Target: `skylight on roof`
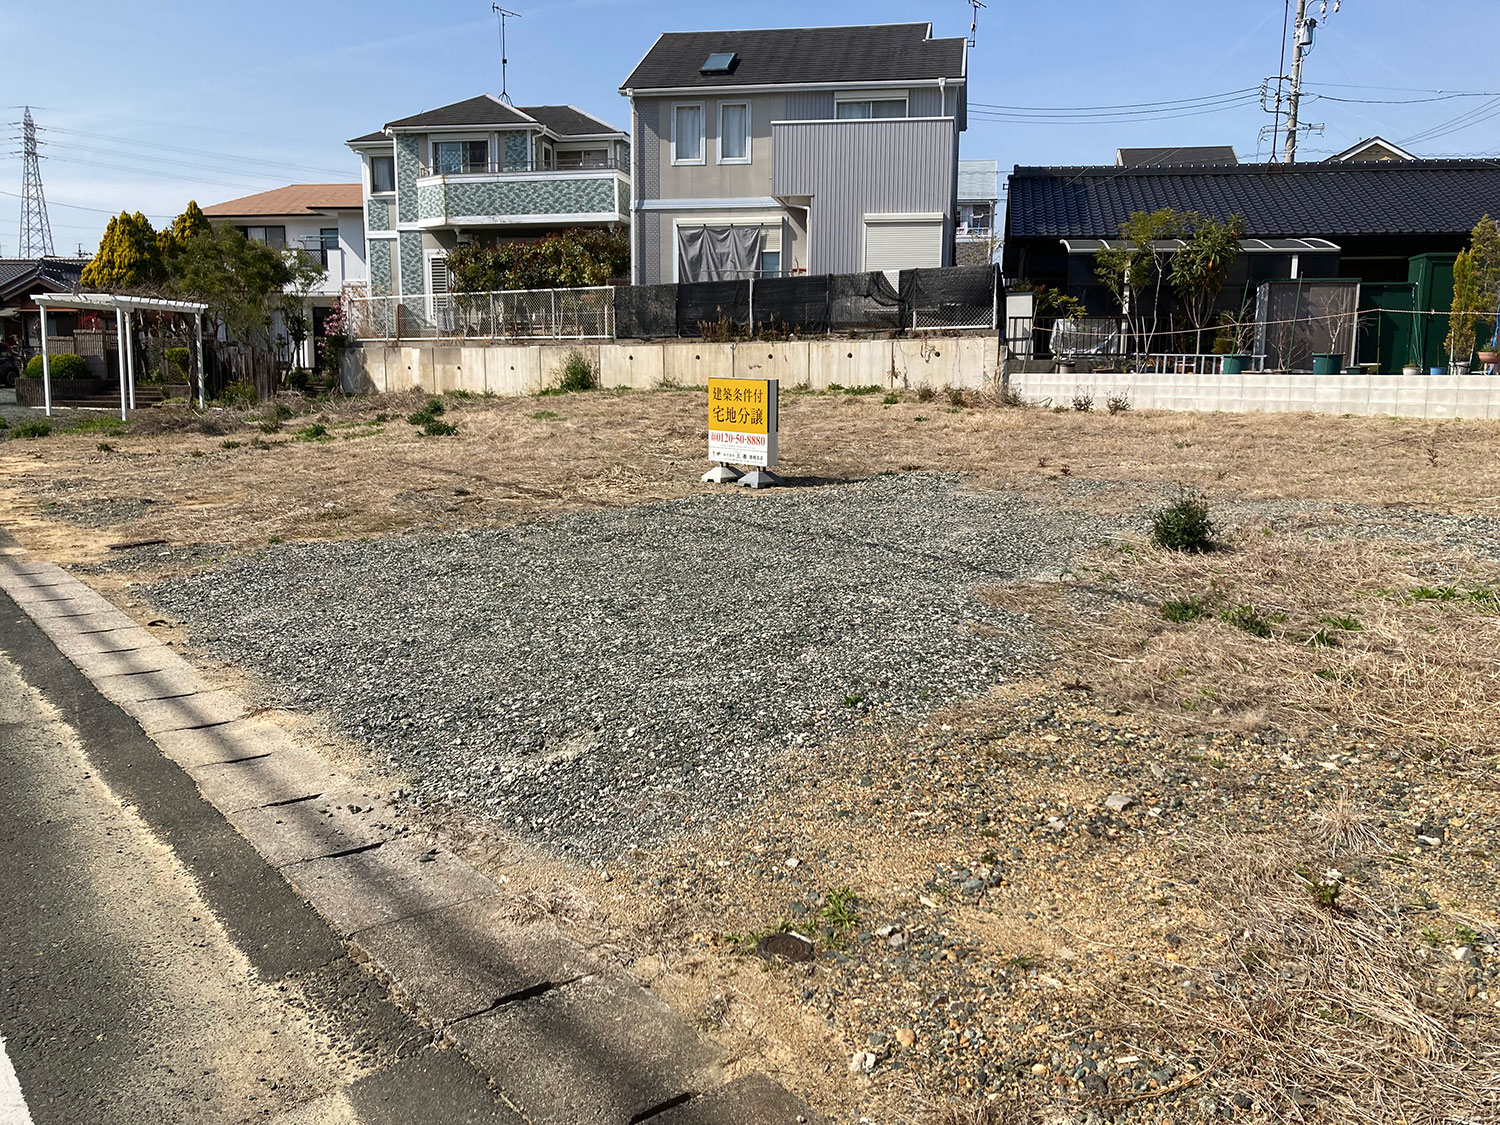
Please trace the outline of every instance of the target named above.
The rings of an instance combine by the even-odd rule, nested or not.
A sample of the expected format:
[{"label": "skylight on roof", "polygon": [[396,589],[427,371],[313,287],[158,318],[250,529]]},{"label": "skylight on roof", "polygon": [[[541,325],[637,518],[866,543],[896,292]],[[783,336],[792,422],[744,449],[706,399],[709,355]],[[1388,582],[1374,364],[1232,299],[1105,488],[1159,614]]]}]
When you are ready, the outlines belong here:
[{"label": "skylight on roof", "polygon": [[706,61],[700,69],[703,74],[719,74],[728,73],[732,70],[737,57],[735,52],[717,52],[709,55]]}]

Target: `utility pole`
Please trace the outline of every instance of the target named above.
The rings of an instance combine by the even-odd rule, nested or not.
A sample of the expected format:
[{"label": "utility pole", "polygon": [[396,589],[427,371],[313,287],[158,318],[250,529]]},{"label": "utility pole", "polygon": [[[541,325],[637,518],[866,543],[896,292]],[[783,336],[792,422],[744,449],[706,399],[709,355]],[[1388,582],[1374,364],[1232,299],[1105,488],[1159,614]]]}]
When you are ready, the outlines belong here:
[{"label": "utility pole", "polygon": [[[1295,26],[1285,142],[1285,163],[1294,164],[1296,160],[1300,122],[1300,107],[1303,66],[1306,56],[1311,53],[1320,19],[1326,20],[1329,13],[1328,0],[1321,0],[1319,17],[1308,16],[1308,0],[1298,0]],[[1342,0],[1334,0],[1333,12],[1338,13]],[[1320,130],[1322,126],[1313,126],[1314,131]]]},{"label": "utility pole", "polygon": [[20,231],[20,254],[24,259],[54,256],[54,248],[40,171],[37,132],[29,106],[24,111],[21,136],[23,165],[22,217]]}]

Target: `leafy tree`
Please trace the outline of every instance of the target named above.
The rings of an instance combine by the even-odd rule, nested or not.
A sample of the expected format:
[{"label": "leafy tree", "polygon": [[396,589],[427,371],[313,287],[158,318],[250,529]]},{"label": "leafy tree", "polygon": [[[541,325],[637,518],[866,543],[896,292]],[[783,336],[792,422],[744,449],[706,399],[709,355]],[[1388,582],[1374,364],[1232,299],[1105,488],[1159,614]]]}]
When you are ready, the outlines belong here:
[{"label": "leafy tree", "polygon": [[210,317],[233,339],[270,351],[272,316],[282,298],[283,287],[293,278],[287,259],[273,247],[249,239],[231,226],[219,226],[194,234],[175,253],[169,288],[174,295],[207,303]]},{"label": "leafy tree", "polygon": [[326,278],[326,270],[318,256],[298,248],[288,247],[281,252],[287,275],[277,307],[281,314],[284,327],[294,355],[299,356],[310,334],[311,328],[307,310],[308,300],[312,292]]},{"label": "leafy tree", "polygon": [[173,273],[173,260],[190,239],[211,229],[209,221],[195,201],[190,201],[183,213],[157,235],[159,249],[167,274]]},{"label": "leafy tree", "polygon": [[1452,363],[1467,365],[1475,348],[1480,323],[1500,315],[1500,235],[1500,224],[1486,214],[1477,223],[1471,235],[1470,246],[1459,254],[1454,267],[1454,287],[1449,332],[1446,342]]},{"label": "leafy tree", "polygon": [[600,286],[629,270],[629,242],[626,234],[596,229],[579,228],[561,232],[533,242],[510,242],[488,247],[477,243],[461,246],[448,257],[451,286],[455,292],[480,292],[506,290]]},{"label": "leafy tree", "polygon": [[149,221],[139,212],[132,214],[122,211],[120,215],[110,219],[95,255],[82,272],[81,285],[87,289],[107,291],[137,289],[159,285],[165,280],[166,272],[158,238]]},{"label": "leafy tree", "polygon": [[1212,322],[1216,305],[1240,252],[1240,241],[1244,237],[1245,225],[1242,217],[1236,214],[1224,223],[1194,214],[1190,219],[1191,228],[1186,236],[1184,246],[1171,258],[1170,281],[1196,334],[1194,349],[1196,354],[1203,354],[1203,332]]},{"label": "leafy tree", "polygon": [[1190,231],[1198,216],[1164,208],[1153,212],[1133,212],[1120,228],[1121,246],[1103,248],[1095,255],[1095,273],[1120,305],[1131,333],[1143,352],[1150,353],[1158,328],[1161,303],[1161,290],[1171,252],[1160,243],[1180,238]]}]

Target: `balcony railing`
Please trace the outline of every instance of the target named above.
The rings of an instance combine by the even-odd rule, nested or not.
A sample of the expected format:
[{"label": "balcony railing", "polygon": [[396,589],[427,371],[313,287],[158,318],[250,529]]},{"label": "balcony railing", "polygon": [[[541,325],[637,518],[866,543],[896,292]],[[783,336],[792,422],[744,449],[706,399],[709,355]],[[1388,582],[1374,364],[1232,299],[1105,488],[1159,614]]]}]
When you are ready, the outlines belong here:
[{"label": "balcony railing", "polygon": [[438,166],[421,165],[419,170],[420,178],[451,175],[495,175],[554,174],[587,171],[606,171],[629,172],[629,160],[610,156],[606,157],[592,157],[580,163],[559,164],[556,160],[549,166],[533,160],[514,161],[508,160],[476,162],[460,161]]}]

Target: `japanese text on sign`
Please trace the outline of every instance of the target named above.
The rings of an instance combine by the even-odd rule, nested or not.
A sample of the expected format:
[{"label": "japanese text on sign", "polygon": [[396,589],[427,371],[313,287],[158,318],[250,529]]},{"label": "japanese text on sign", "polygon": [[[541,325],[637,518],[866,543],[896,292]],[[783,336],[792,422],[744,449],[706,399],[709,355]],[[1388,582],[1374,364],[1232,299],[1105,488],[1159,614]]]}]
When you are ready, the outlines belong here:
[{"label": "japanese text on sign", "polygon": [[776,380],[710,379],[708,410],[709,440],[709,459],[715,462],[770,467],[776,464],[779,396]]}]

